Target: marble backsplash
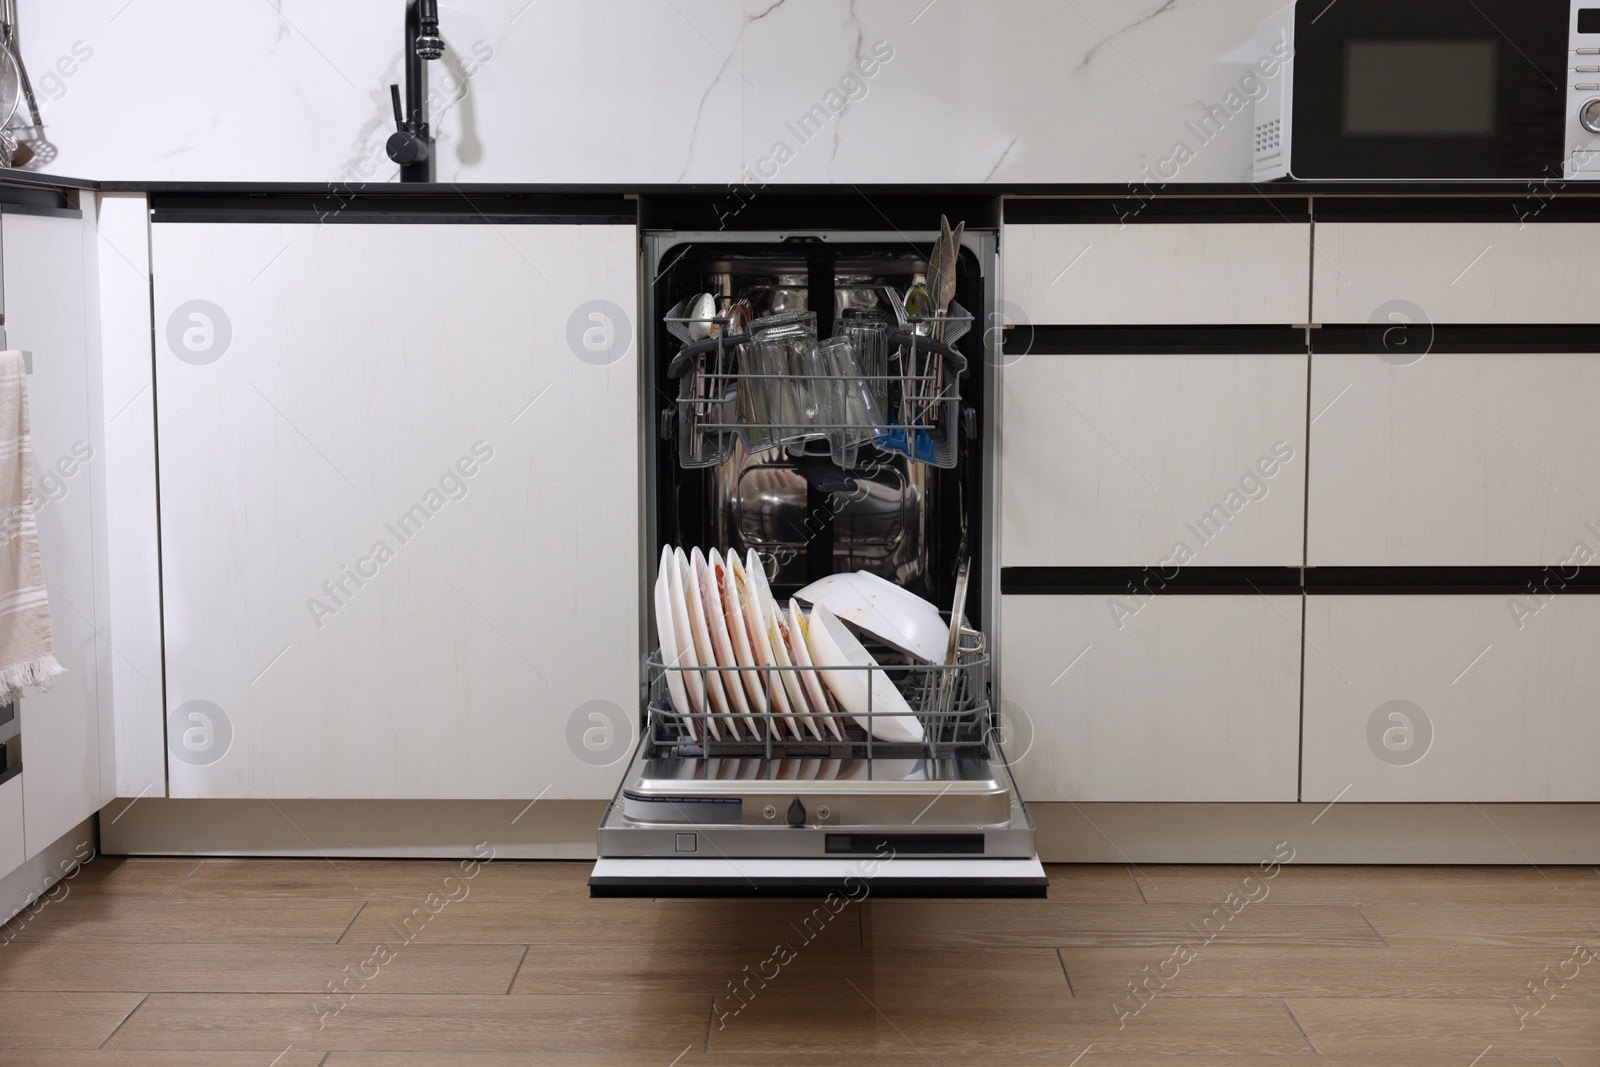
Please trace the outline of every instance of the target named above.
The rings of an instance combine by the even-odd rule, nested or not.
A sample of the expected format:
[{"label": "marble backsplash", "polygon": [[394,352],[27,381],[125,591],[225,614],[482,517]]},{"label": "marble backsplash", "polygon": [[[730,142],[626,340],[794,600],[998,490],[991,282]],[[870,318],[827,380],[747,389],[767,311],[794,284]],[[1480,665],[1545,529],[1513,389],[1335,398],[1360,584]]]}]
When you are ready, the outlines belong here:
[{"label": "marble backsplash", "polygon": [[[1241,181],[1250,173],[1249,109],[1231,116],[1224,102],[1248,83],[1256,25],[1284,0],[459,0],[440,5],[446,58],[429,65],[439,180],[468,182],[723,183],[881,183]],[[19,0],[23,54],[39,98],[48,135],[36,169],[101,180],[384,181],[396,178],[382,144],[393,127],[387,86],[402,77],[403,2],[387,0]]]}]

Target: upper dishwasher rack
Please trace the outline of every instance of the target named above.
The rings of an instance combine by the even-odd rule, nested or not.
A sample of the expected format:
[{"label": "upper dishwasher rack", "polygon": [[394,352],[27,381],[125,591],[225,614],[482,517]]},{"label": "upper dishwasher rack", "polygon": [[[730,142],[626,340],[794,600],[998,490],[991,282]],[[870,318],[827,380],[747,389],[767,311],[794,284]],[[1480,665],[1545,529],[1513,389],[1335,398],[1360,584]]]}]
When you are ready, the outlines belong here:
[{"label": "upper dishwasher rack", "polygon": [[[943,316],[910,316],[895,290],[885,289],[894,319],[887,332],[887,373],[772,372],[760,363],[754,333],[728,314],[696,318],[689,313],[690,298],[679,302],[664,318],[665,326],[683,345],[668,367],[668,376],[679,381],[675,406],[663,415],[662,438],[678,440],[678,463],[685,468],[715,467],[733,457],[739,444],[752,455],[779,444],[792,452],[826,449],[830,436],[836,438],[832,451],[840,466],[855,467],[860,450],[837,442],[839,434],[851,434],[869,448],[943,468],[955,466],[961,415],[961,379],[968,374],[968,361],[955,345],[970,330],[974,317],[955,302]],[[843,397],[848,389],[871,389],[886,399],[883,424],[873,427],[838,417],[848,409]],[[801,399],[780,403],[774,391],[790,390]],[[694,332],[712,334],[697,340]]]}]

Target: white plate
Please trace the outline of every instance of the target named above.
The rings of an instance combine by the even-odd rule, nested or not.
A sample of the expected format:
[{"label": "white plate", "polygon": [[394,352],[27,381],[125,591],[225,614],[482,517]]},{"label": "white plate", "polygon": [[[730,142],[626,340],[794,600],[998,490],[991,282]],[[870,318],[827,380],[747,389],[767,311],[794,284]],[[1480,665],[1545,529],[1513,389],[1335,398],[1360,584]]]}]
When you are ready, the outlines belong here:
[{"label": "white plate", "polygon": [[[689,567],[682,548],[674,549],[673,566],[667,569],[674,631],[679,645],[679,664],[686,668],[697,668],[701,665],[694,646],[683,577]],[[706,709],[705,679],[699,670],[691,669],[679,672],[685,686],[692,716],[703,716]],[[696,719],[710,723],[709,734],[714,738],[720,739],[720,731],[714,721]],[[690,732],[698,739],[699,730],[695,729]]]},{"label": "white plate", "polygon": [[[876,661],[853,634],[824,606],[819,605],[811,612],[807,633],[811,657],[821,673],[825,683],[838,699],[843,708],[877,739],[894,742],[922,742],[923,727],[883,670],[829,670],[828,666],[877,666]],[[869,694],[872,718],[868,720]]]},{"label": "white plate", "polygon": [[[770,595],[764,605],[771,643],[778,666],[800,666],[794,645],[797,636],[790,632],[787,616]],[[811,713],[826,712],[826,705],[813,707],[797,670],[780,672],[793,709],[801,714],[799,721],[815,740],[821,740],[823,736],[816,718],[811,717]]]},{"label": "white plate", "polygon": [[[726,580],[726,570],[720,553],[713,548],[700,573],[700,588],[711,641],[717,664],[722,667],[732,668],[739,665],[724,614],[722,587]],[[743,683],[738,678],[739,672],[730,670],[719,674],[730,709],[737,717],[740,729],[732,732],[741,733],[753,739],[758,736],[756,723],[746,700]]]},{"label": "white plate", "polygon": [[[748,552],[744,573],[747,583],[745,589],[744,616],[749,630],[753,653],[758,665],[769,666],[776,664],[762,606],[764,601],[770,600],[764,569],[754,549]],[[764,686],[769,704],[769,713],[781,718],[794,738],[801,738],[798,726],[792,718],[792,708],[785,685],[775,676],[780,672],[764,672]],[[782,731],[774,727],[774,737],[781,737]]]},{"label": "white plate", "polygon": [[[809,668],[813,665],[809,653],[806,636],[808,624],[796,600],[791,599],[789,603],[789,630],[792,637],[792,658],[795,665]],[[827,713],[829,709],[827,698],[818,675],[813,671],[800,672],[800,679],[814,713]],[[843,740],[843,733],[837,719],[830,716],[822,720],[834,738]]]},{"label": "white plate", "polygon": [[[724,561],[725,571],[719,576],[723,582],[721,589],[725,618],[737,663],[743,667],[759,666],[754,659],[750,637],[743,610],[743,588],[746,581],[743,568],[735,552],[730,551]],[[760,675],[757,671],[739,671],[751,711],[758,716],[767,715],[768,706]]]},{"label": "white plate", "polygon": [[[703,667],[715,667],[717,663],[716,653],[711,640],[702,593],[705,559],[699,548],[694,547],[684,576],[691,630],[697,657]],[[721,672],[714,670],[704,671],[709,707],[713,714],[722,717],[732,739],[739,740],[740,732],[731,713],[731,707],[725,692]]]},{"label": "white plate", "polygon": [[[671,546],[665,546],[663,551],[654,590],[654,603],[660,651],[663,663],[669,667],[681,665],[683,654],[678,642],[673,624],[673,616],[669,577],[669,572],[677,566]],[[685,722],[692,739],[698,740],[698,726],[689,713],[690,707],[682,671],[665,670],[666,684],[672,705]]]},{"label": "white plate", "polygon": [[935,605],[887,580],[865,571],[831,575],[809,585],[796,594],[797,600],[827,607],[834,616],[881,640],[892,647],[930,663],[943,662],[947,649],[949,625]]}]

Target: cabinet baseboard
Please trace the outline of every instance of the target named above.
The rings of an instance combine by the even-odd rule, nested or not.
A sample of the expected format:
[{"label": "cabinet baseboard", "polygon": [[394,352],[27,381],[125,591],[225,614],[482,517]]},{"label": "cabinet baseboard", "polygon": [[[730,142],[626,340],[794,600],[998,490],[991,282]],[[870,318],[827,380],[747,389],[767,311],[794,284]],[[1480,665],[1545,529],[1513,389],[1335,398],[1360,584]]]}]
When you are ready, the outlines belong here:
[{"label": "cabinet baseboard", "polygon": [[119,798],[101,810],[102,848],[107,854],[140,855],[458,859],[482,858],[481,844],[487,843],[499,859],[593,859],[598,826],[607,802],[599,800],[504,800],[303,800],[147,798],[133,803]]},{"label": "cabinet baseboard", "polygon": [[91,861],[96,854],[97,835],[95,816],[91,816],[0,879],[0,922],[7,923],[0,945],[9,942],[25,929],[32,916],[62,901],[71,891],[70,881],[61,889],[53,889],[81,863]]},{"label": "cabinet baseboard", "polygon": [[1415,864],[1552,865],[1600,863],[1600,804],[1469,803],[1108,803],[1076,804],[1055,802],[1028,805],[1038,827],[1038,852],[1045,862],[1122,863],[1256,863],[1273,856],[1280,842],[1293,847],[1296,864]]},{"label": "cabinet baseboard", "polygon": [[[1039,858],[1048,863],[1255,863],[1271,856],[1281,841],[1294,848],[1296,863],[1359,864],[1600,864],[1600,804],[1075,804],[1055,802],[1029,805],[1037,826]],[[102,851],[108,854],[270,857],[469,858],[485,841],[499,858],[584,860],[595,856],[595,833],[605,801],[542,801],[530,807],[524,801],[236,800],[181,800],[148,798],[130,806],[127,800],[115,801],[101,812]]]}]

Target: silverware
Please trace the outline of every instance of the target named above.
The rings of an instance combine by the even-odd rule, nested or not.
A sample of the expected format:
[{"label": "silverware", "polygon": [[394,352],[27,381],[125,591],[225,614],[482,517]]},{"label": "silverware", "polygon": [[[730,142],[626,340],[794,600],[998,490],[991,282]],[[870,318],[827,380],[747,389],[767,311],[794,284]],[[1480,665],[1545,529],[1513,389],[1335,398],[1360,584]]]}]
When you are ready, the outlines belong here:
[{"label": "silverware", "polygon": [[[928,289],[933,299],[935,317],[944,315],[955,295],[957,282],[959,249],[964,232],[964,221],[952,231],[946,216],[941,216],[940,233],[930,257]],[[944,332],[941,326],[935,325],[935,338],[942,341]]]},{"label": "silverware", "polygon": [[[960,243],[964,232],[964,221],[952,231],[946,216],[941,215],[939,237],[930,256],[928,288],[933,304],[933,318],[940,320],[946,313],[956,293]],[[930,352],[924,370],[924,380],[931,384],[930,394],[925,398],[923,406],[931,416],[943,391],[944,360],[938,353]],[[929,332],[933,340],[943,343],[946,336],[945,323],[935,320]]]},{"label": "silverware", "polygon": [[[914,449],[910,448],[914,426],[920,413],[923,384],[919,379],[920,368],[916,360],[917,346],[913,343],[903,349],[901,372],[904,376],[900,400],[901,423],[905,428],[909,454],[914,455]],[[933,299],[926,285],[913,285],[908,288],[902,307],[908,319],[932,320],[934,313]],[[912,335],[929,335],[931,331],[930,322],[911,322],[910,331]]]},{"label": "silverware", "polygon": [[[928,268],[926,278],[926,288],[930,297],[935,301],[942,287],[943,279],[946,272],[946,251],[945,234],[949,232],[948,221],[945,216],[941,216],[940,231],[928,258]],[[940,305],[935,302],[935,313]]]},{"label": "silverware", "polygon": [[[946,216],[941,215],[940,230],[929,256],[925,290],[927,308],[919,309],[930,320],[938,320],[949,299],[943,295],[947,287],[946,277],[953,279],[954,273],[949,258],[947,239],[951,231]],[[937,354],[923,352],[920,363],[913,363],[908,369],[916,387],[910,392],[914,398],[907,406],[905,422],[908,454],[915,455],[915,431],[912,427],[921,421],[929,406],[928,392],[937,359]],[[932,340],[939,340],[943,330],[937,321],[929,321],[924,330],[912,330],[924,333]],[[912,302],[908,293],[908,312]]]},{"label": "silverware", "polygon": [[941,671],[935,704],[937,715],[937,727],[940,738],[949,728],[956,695],[957,672],[954,668],[959,662],[960,641],[970,573],[970,557],[963,557],[958,567],[955,596],[950,619],[950,625],[944,662],[945,669]]}]

